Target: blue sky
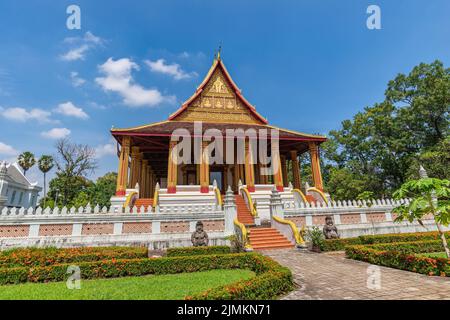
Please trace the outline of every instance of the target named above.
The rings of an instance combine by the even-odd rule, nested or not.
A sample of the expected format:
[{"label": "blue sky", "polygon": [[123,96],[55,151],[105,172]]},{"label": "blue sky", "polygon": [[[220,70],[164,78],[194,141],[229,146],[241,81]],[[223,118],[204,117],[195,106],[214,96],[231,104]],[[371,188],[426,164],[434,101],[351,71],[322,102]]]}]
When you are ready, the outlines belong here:
[{"label": "blue sky", "polygon": [[[366,106],[382,100],[387,82],[401,72],[408,72],[414,65],[439,59],[450,66],[450,2],[446,0],[347,1],[317,0],[299,1],[117,1],[11,1],[4,0],[0,5],[0,159],[13,159],[18,152],[29,150],[37,155],[54,153],[55,138],[66,135],[75,142],[90,145],[98,150],[99,166],[94,177],[116,169],[117,163],[109,130],[111,126],[128,127],[163,120],[191,95],[211,65],[214,52],[222,43],[222,58],[235,81],[246,97],[272,124],[299,131],[325,134]],[[66,29],[66,7],[72,3],[81,7],[81,30]],[[381,7],[381,30],[369,30],[366,26],[367,8],[371,3]],[[31,179],[42,180],[36,168],[30,172]]]}]

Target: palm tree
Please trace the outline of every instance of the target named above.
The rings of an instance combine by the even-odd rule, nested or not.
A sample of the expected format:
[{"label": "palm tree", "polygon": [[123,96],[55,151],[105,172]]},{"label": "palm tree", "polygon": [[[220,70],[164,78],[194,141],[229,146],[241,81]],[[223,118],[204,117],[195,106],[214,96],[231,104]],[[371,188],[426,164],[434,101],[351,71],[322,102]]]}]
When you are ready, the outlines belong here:
[{"label": "palm tree", "polygon": [[24,175],[26,175],[26,173],[36,162],[36,160],[33,153],[27,151],[25,152],[24,152],[18,156],[18,163],[22,168],[24,172]]},{"label": "palm tree", "polygon": [[44,207],[45,209],[46,193],[46,173],[50,171],[53,167],[54,165],[54,161],[52,156],[46,155],[42,155],[40,159],[38,161],[38,166],[40,171],[43,172],[44,176]]}]

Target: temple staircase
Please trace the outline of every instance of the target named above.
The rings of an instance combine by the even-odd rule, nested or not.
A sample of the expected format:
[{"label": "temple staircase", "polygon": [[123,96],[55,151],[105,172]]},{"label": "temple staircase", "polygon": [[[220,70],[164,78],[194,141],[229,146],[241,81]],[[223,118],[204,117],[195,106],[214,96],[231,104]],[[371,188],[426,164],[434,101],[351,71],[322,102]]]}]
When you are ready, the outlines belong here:
[{"label": "temple staircase", "polygon": [[267,227],[256,227],[255,224],[254,218],[243,197],[239,195],[236,195],[235,198],[237,210],[237,217],[238,221],[244,224],[248,229],[248,237],[250,244],[254,250],[280,249],[285,248],[293,248],[294,246],[290,241],[277,230],[275,228]]},{"label": "temple staircase", "polygon": [[292,248],[295,246],[289,240],[276,229],[271,227],[253,227],[249,229],[249,240],[250,244],[254,250],[278,249],[287,248]]},{"label": "temple staircase", "polygon": [[134,206],[136,206],[138,210],[139,213],[143,205],[145,208],[145,212],[147,212],[151,211],[151,207],[153,206],[153,198],[139,198],[135,200]]}]

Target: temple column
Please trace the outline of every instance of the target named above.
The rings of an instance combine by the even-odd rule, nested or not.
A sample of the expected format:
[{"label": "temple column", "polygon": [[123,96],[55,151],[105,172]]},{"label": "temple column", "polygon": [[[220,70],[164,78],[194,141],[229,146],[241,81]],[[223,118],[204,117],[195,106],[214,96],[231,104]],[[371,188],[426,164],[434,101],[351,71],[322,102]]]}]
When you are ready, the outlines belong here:
[{"label": "temple column", "polygon": [[236,163],[235,162],[233,169],[233,190],[237,192],[238,191],[239,175],[239,165]]},{"label": "temple column", "polygon": [[209,181],[210,177],[209,168],[209,161],[208,148],[209,142],[205,141],[202,141],[201,153],[200,174],[200,189],[201,193],[208,193],[209,191]]},{"label": "temple column", "polygon": [[129,163],[130,145],[130,137],[123,137],[122,142],[122,146],[119,159],[118,173],[116,189],[116,196],[125,196],[128,182],[128,167]]},{"label": "temple column", "polygon": [[250,147],[250,141],[247,139],[245,142],[245,175],[246,185],[249,192],[254,192],[255,190],[254,174],[253,157],[252,151]]},{"label": "temple column", "polygon": [[293,176],[293,184],[295,189],[301,189],[301,183],[300,166],[298,158],[298,155],[296,150],[292,150],[290,151]]},{"label": "temple column", "polygon": [[283,186],[286,187],[287,187],[289,183],[288,180],[288,174],[287,165],[286,156],[282,155],[280,155],[280,159],[282,171],[283,181]]},{"label": "temple column", "polygon": [[176,193],[177,177],[178,170],[177,165],[177,156],[176,152],[173,152],[173,150],[176,146],[177,145],[177,141],[171,141],[169,144],[168,168],[167,185],[167,192],[170,193]]},{"label": "temple column", "polygon": [[320,166],[320,162],[318,144],[310,141],[309,146],[311,161],[311,167],[313,182],[315,187],[320,190],[323,190],[323,185]]},{"label": "temple column", "polygon": [[139,147],[135,146],[131,147],[131,156],[130,175],[130,188],[134,188],[139,179],[138,172],[139,148]]},{"label": "temple column", "polygon": [[263,184],[268,184],[268,176],[267,174],[263,174],[261,173],[261,169],[267,169],[266,166],[260,163],[258,166],[258,170],[260,170],[259,176],[260,174],[260,183]]},{"label": "temple column", "polygon": [[147,176],[148,160],[143,160],[141,161],[140,180],[140,197],[144,198],[147,194]]},{"label": "temple column", "polygon": [[223,176],[223,182],[222,189],[224,189],[220,191],[225,192],[226,192],[226,191],[228,187],[228,170],[229,172],[228,167],[229,169],[228,165],[224,165]]},{"label": "temple column", "polygon": [[283,176],[281,163],[279,151],[278,150],[272,152],[272,162],[273,160],[272,166],[274,167],[273,180],[277,190],[282,192],[284,190],[283,183]]}]

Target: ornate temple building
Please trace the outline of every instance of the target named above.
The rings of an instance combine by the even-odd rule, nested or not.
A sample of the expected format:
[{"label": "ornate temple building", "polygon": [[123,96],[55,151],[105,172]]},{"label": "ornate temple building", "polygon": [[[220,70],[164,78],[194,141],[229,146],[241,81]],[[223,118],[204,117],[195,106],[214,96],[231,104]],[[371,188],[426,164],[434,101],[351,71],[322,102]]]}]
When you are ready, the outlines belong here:
[{"label": "ornate temple building", "polygon": [[[113,202],[118,204],[127,202],[127,197],[134,192],[138,205],[154,203],[155,197],[162,204],[164,198],[174,201],[187,201],[186,192],[192,197],[196,195],[205,199],[216,189],[223,194],[229,186],[237,194],[242,187],[251,194],[267,193],[274,188],[281,192],[297,190],[303,198],[312,197],[303,186],[299,166],[299,156],[304,153],[310,154],[314,190],[323,196],[323,188],[319,157],[319,145],[327,139],[322,136],[307,134],[273,126],[268,122],[242,94],[228,72],[219,53],[205,77],[192,96],[185,101],[177,111],[170,115],[167,120],[130,128],[113,128],[111,133],[121,147],[119,159],[117,189]],[[186,157],[187,150],[173,152],[180,141],[189,138],[199,140],[188,145],[192,152]],[[218,140],[205,138],[212,132],[215,138],[220,135],[224,138],[220,144],[216,143],[214,152],[209,146]],[[269,164],[261,154],[263,137],[268,146],[262,153],[271,159]],[[269,174],[263,174],[261,169],[270,167]],[[219,152],[223,161],[215,161]],[[249,131],[256,132],[256,136],[246,135]],[[270,133],[276,131],[276,142]],[[267,137],[261,136],[260,132],[267,132]],[[180,162],[179,157],[189,161]],[[177,131],[177,139],[172,138]],[[235,132],[231,137],[228,132]],[[240,136],[237,132],[245,134]]]}]

